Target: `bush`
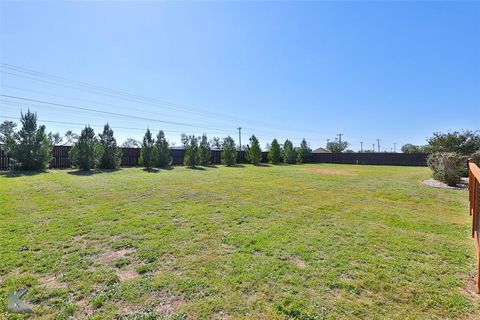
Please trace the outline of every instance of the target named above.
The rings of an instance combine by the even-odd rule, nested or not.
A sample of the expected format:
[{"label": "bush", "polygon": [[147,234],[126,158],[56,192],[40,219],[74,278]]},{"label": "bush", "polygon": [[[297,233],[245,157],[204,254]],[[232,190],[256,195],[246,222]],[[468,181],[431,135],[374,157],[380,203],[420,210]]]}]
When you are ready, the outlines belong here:
[{"label": "bush", "polygon": [[90,126],[86,126],[82,131],[77,141],[70,151],[69,155],[71,159],[72,164],[76,166],[81,170],[89,170],[95,168],[99,164],[102,154],[102,147],[95,135],[94,130]]},{"label": "bush", "polygon": [[147,129],[143,139],[141,151],[140,156],[140,163],[148,170],[152,168],[155,164],[156,160],[156,152],[155,147],[154,140],[149,129]]},{"label": "bush", "polygon": [[473,160],[473,162],[477,164],[477,166],[480,166],[480,151],[478,151],[474,153],[469,157]]},{"label": "bush", "polygon": [[250,139],[250,145],[247,146],[246,150],[246,154],[248,161],[254,165],[258,165],[260,162],[262,158],[262,153],[258,139],[253,135],[252,135]]},{"label": "bush", "polygon": [[114,137],[113,132],[108,123],[104,127],[103,133],[99,135],[103,153],[101,159],[100,163],[100,167],[106,169],[114,169],[119,167],[121,163],[122,159],[122,149],[118,147],[116,141]]},{"label": "bush", "polygon": [[433,134],[433,136],[427,139],[428,145],[426,146],[427,152],[435,153],[436,152],[456,152],[463,155],[470,155],[480,150],[480,131],[475,131],[465,130],[460,132],[456,131],[452,132],[444,133],[437,132]]},{"label": "bush", "polygon": [[465,157],[457,153],[452,152],[448,153],[435,153],[430,155],[427,159],[427,165],[431,168],[433,172],[433,176],[435,179],[445,183],[450,186],[455,186],[460,182],[463,171],[464,173],[465,163]]},{"label": "bush", "polygon": [[6,150],[11,156],[13,167],[17,169],[33,171],[40,170],[45,170],[48,166],[52,158],[52,149],[53,145],[47,136],[45,126],[37,127],[37,115],[28,110],[26,114],[21,114],[21,119],[22,127],[17,133],[13,133],[14,127],[11,128],[10,136],[6,135]]},{"label": "bush", "polygon": [[277,139],[273,139],[273,141],[272,141],[268,155],[268,157],[271,163],[275,165],[280,163],[280,159],[281,153],[280,146],[278,143]]},{"label": "bush", "polygon": [[221,155],[223,165],[224,164],[227,166],[232,166],[236,165],[237,155],[237,151],[236,149],[234,140],[229,136],[224,139],[222,147],[223,149]]},{"label": "bush", "polygon": [[200,161],[199,152],[198,141],[199,139],[193,135],[188,137],[186,141],[185,153],[184,158],[184,165],[190,168],[195,168],[195,166],[199,165]]},{"label": "bush", "polygon": [[291,141],[287,139],[284,143],[283,154],[284,163],[291,164],[297,163],[296,162],[296,154],[295,150]]},{"label": "bush", "polygon": [[170,165],[171,163],[170,151],[169,144],[165,137],[164,133],[161,129],[157,135],[157,139],[155,143],[157,154],[157,161],[156,163],[158,167],[162,168]]},{"label": "bush", "polygon": [[211,156],[211,151],[210,144],[205,134],[203,134],[200,143],[199,148],[199,152],[200,164],[203,165],[208,165],[210,164]]},{"label": "bush", "polygon": [[309,147],[308,144],[305,139],[303,139],[300,146],[297,150],[297,162],[300,163],[306,163],[310,162],[311,158],[312,151]]}]

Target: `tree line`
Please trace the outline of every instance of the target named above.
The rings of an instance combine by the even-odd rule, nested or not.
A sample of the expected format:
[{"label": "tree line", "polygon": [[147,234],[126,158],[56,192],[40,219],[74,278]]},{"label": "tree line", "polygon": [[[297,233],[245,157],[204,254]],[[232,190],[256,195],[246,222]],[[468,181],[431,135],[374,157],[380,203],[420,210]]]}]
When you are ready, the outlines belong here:
[{"label": "tree line", "polygon": [[[0,126],[0,144],[4,146],[11,159],[13,168],[21,170],[45,170],[52,159],[52,148],[64,139],[58,134],[47,133],[44,125],[37,126],[37,114],[29,111],[21,116],[21,129],[15,132],[16,124],[10,121],[3,122]],[[78,136],[71,131],[67,131],[65,136],[66,144],[72,144],[69,155],[72,165],[82,170],[90,170],[95,168],[108,169],[116,169],[121,165],[122,157],[122,149],[117,144],[113,130],[108,123],[103,127],[103,132],[97,135],[92,128],[87,125]],[[235,166],[237,162],[237,147],[233,138],[229,136],[222,139],[216,137],[209,141],[206,135],[199,136],[182,134],[181,140],[185,150],[184,159],[184,165],[190,168],[194,168],[198,166],[207,166],[211,164],[212,148],[221,150],[221,162],[227,166]],[[170,154],[170,145],[161,129],[154,138],[151,131],[147,129],[141,143],[134,145],[141,148],[139,163],[149,170],[155,167],[162,168],[170,166],[172,162],[172,158]],[[288,164],[305,163],[310,161],[312,151],[304,138],[299,147],[294,147],[293,143],[287,139],[282,145],[274,138],[268,152],[268,160],[275,165],[282,163]],[[253,134],[245,150],[246,159],[253,165],[259,165],[262,159],[262,152],[259,141]],[[130,139],[125,143],[132,143],[136,140]]]}]

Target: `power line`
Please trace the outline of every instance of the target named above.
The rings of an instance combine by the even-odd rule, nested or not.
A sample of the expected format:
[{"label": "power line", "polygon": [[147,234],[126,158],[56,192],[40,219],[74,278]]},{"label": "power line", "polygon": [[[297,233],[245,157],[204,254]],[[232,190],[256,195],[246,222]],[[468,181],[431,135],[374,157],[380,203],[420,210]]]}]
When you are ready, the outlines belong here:
[{"label": "power line", "polygon": [[74,106],[52,102],[33,99],[22,97],[0,94],[1,97],[12,99],[49,105],[55,106],[61,108],[65,108],[85,111],[103,114],[118,116],[122,117],[133,118],[141,120],[151,121],[173,125],[199,128],[211,130],[224,131],[219,129],[204,127],[199,126],[191,124],[178,122],[168,121],[132,115],[100,110]]},{"label": "power line", "polygon": [[[46,123],[62,124],[69,125],[75,125],[84,126],[88,125],[92,127],[105,127],[103,126],[105,125],[74,122],[52,121],[54,120],[44,120],[38,119],[39,122]],[[131,127],[113,126],[111,126],[115,129],[136,130],[142,131],[146,131],[146,128]],[[183,133],[183,131],[177,130],[164,130],[162,129],[163,132],[168,132]],[[0,118],[17,120],[19,119],[15,117],[5,116],[0,116]]]},{"label": "power line", "polygon": [[[95,101],[93,100],[77,98],[69,97],[64,96],[50,93],[49,92],[34,90],[8,85],[2,84],[2,87],[11,88],[15,90],[18,90],[37,94],[46,95],[59,98],[66,99],[81,101],[97,105],[103,105],[116,108],[116,109],[121,108],[123,108],[123,106],[116,105],[108,103]],[[133,111],[146,112],[146,110],[133,108],[130,106],[128,107],[129,111]],[[147,112],[150,113],[158,115],[162,115],[151,109]],[[193,120],[195,119],[182,117],[183,119],[188,120]]]},{"label": "power line", "polygon": [[[255,122],[265,126],[274,128],[276,126],[256,120],[247,120],[236,117],[195,108],[188,107],[184,105],[168,102],[158,99],[143,96],[116,89],[109,88],[81,81],[68,79],[63,77],[41,72],[26,68],[5,63],[0,63],[0,66],[5,69],[16,72],[25,73],[35,77],[30,77],[20,74],[0,70],[1,73],[7,74],[32,80],[79,90],[83,90],[97,94],[103,95],[132,102],[154,106],[158,106],[184,112],[219,117],[236,121],[247,122]],[[43,79],[34,78],[36,77],[46,78],[57,82],[48,81]],[[285,130],[285,128],[278,127],[276,129]],[[311,133],[320,134],[319,132],[310,131]],[[295,131],[300,129],[291,128]],[[65,83],[71,83],[69,85]]]}]

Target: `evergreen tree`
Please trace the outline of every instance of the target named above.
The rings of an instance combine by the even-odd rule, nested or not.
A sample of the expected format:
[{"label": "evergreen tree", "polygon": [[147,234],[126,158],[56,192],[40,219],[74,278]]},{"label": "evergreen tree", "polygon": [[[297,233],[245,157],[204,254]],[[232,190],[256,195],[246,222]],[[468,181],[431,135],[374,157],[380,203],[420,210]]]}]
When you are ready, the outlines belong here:
[{"label": "evergreen tree", "polygon": [[201,140],[200,139],[199,152],[200,164],[203,165],[208,165],[210,164],[211,156],[211,151],[210,144],[205,134],[203,134]]},{"label": "evergreen tree", "polygon": [[237,152],[235,144],[235,141],[229,136],[224,139],[222,146],[223,148],[221,155],[222,161],[226,166],[232,166],[236,165],[237,156]]},{"label": "evergreen tree", "polygon": [[102,134],[99,134],[100,139],[100,143],[102,147],[103,152],[100,163],[100,167],[106,169],[113,169],[117,168],[121,165],[122,157],[122,150],[117,145],[116,139],[114,137],[114,132],[110,127],[108,123],[104,126],[104,130]]},{"label": "evergreen tree", "polygon": [[157,139],[155,143],[157,151],[157,166],[161,168],[170,165],[171,161],[169,144],[165,137],[164,133],[161,129],[157,135]]},{"label": "evergreen tree", "polygon": [[268,155],[269,159],[271,162],[271,163],[276,165],[280,163],[280,159],[281,153],[280,146],[278,143],[277,139],[273,139],[273,141],[272,141]]},{"label": "evergreen tree", "polygon": [[6,148],[11,157],[14,168],[24,170],[45,170],[48,166],[52,158],[52,150],[53,146],[47,136],[45,126],[41,126],[37,127],[37,115],[28,110],[26,114],[21,113],[21,119],[22,127],[17,133],[13,133],[14,126],[6,131],[6,140],[7,144]]},{"label": "evergreen tree", "polygon": [[184,159],[184,165],[190,168],[195,168],[200,162],[199,152],[198,141],[199,139],[193,135],[189,136],[186,140],[186,145]]},{"label": "evergreen tree", "polygon": [[287,139],[284,143],[283,153],[284,163],[291,164],[297,163],[296,162],[296,154],[295,150],[291,141]]},{"label": "evergreen tree", "polygon": [[250,139],[250,145],[247,146],[246,151],[247,158],[251,164],[252,163],[254,165],[258,165],[260,162],[262,158],[262,153],[258,139],[253,135],[252,135]]},{"label": "evergreen tree", "polygon": [[300,146],[297,151],[297,162],[300,163],[306,163],[310,162],[311,158],[312,151],[309,147],[308,144],[305,139],[303,139]]},{"label": "evergreen tree", "polygon": [[221,139],[218,137],[214,137],[210,140],[210,144],[211,148],[213,148],[219,150],[221,149],[222,145]]},{"label": "evergreen tree", "polygon": [[[12,159],[12,163],[14,168],[25,170],[45,170],[52,159],[52,150],[53,146],[47,136],[45,126],[37,127],[37,114],[33,113],[28,110],[26,114],[21,113],[21,118],[22,128],[17,133],[13,133],[14,127],[1,129],[6,129],[6,140],[7,144],[6,148]],[[11,137],[7,135],[12,134]]]},{"label": "evergreen tree", "polygon": [[155,165],[156,159],[156,150],[154,142],[155,142],[153,138],[149,129],[147,129],[143,139],[141,151],[140,156],[140,163],[148,170],[149,170]]},{"label": "evergreen tree", "polygon": [[7,140],[13,139],[15,131],[16,125],[17,124],[12,121],[4,121],[0,126],[0,144],[7,144]]},{"label": "evergreen tree", "polygon": [[95,135],[94,130],[90,126],[86,126],[82,131],[77,141],[70,151],[71,162],[81,170],[89,170],[95,168],[99,164],[102,154],[102,147]]}]

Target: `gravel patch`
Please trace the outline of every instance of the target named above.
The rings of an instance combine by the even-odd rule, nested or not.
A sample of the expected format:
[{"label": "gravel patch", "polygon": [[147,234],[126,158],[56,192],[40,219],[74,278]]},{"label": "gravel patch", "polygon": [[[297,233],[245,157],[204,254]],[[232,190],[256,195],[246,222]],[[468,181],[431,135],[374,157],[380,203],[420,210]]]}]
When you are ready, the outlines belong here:
[{"label": "gravel patch", "polygon": [[454,190],[464,190],[468,189],[468,178],[461,178],[461,182],[455,186],[449,186],[446,184],[442,182],[438,181],[434,179],[427,179],[422,181],[423,184],[429,186],[437,188],[440,188]]}]

